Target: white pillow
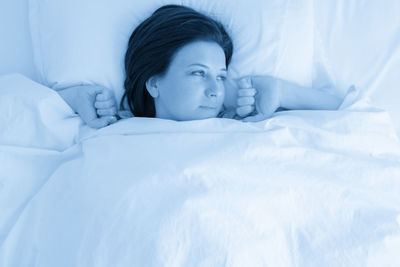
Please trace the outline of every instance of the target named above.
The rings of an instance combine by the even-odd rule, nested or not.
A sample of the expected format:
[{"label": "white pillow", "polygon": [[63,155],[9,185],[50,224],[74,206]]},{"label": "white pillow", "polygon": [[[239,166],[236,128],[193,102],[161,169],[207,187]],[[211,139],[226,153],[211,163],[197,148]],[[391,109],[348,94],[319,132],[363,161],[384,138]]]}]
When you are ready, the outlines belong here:
[{"label": "white pillow", "polygon": [[206,13],[222,22],[230,33],[234,43],[234,54],[230,68],[233,77],[254,74],[270,74],[306,85],[311,85],[312,52],[312,0],[287,1],[281,0],[188,0],[176,1],[148,0],[116,0],[112,1],[100,0],[54,0],[50,1],[30,0],[30,25],[33,42],[35,64],[44,84],[56,89],[79,84],[99,84],[113,89],[119,101],[123,93],[124,69],[123,62],[129,37],[136,26],[160,6],[173,3],[186,5]]},{"label": "white pillow", "polygon": [[345,0],[328,0],[326,1],[315,1],[314,8],[314,37],[315,41],[314,50],[314,87],[320,87],[325,84],[330,84],[333,88],[335,95],[344,96],[348,87],[353,84],[356,88],[362,92],[364,98],[369,100],[371,104],[387,110],[393,119],[400,137],[400,92],[399,88],[400,78],[399,72],[400,68],[400,1],[396,0],[375,1]]},{"label": "white pillow", "polygon": [[[367,95],[376,90],[384,90],[379,86],[387,71],[395,68],[396,56],[400,51],[400,2],[396,0],[377,1],[343,0],[330,0],[326,1],[315,1],[314,8],[314,35],[315,43],[314,56],[315,60],[314,64],[316,68],[320,65],[324,68],[332,83],[342,96],[347,93],[343,90],[353,84]],[[399,82],[395,82],[397,89]]]}]

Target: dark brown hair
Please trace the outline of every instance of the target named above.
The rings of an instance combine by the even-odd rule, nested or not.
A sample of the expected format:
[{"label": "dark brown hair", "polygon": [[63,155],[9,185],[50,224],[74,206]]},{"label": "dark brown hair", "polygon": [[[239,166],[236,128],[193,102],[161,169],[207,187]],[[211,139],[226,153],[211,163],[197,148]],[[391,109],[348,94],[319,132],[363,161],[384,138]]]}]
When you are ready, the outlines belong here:
[{"label": "dark brown hair", "polygon": [[177,5],[165,5],[157,10],[134,30],[129,40],[128,47],[125,57],[125,70],[126,78],[124,83],[125,91],[120,104],[122,110],[125,108],[123,104],[126,99],[130,110],[135,116],[144,117],[155,117],[155,107],[153,98],[146,90],[146,81],[151,77],[155,75],[161,75],[166,72],[175,53],[183,46],[191,42],[200,40],[205,41],[210,41],[219,44],[224,51],[226,62],[226,68],[229,65],[233,51],[233,45],[230,37],[225,30],[222,24],[205,15],[198,12],[191,8]]}]

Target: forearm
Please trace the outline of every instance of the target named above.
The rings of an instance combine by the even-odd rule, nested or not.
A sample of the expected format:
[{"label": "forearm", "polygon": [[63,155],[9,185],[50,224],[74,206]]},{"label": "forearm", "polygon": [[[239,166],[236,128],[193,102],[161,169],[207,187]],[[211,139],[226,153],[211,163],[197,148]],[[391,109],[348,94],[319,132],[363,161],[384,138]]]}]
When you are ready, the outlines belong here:
[{"label": "forearm", "polygon": [[116,106],[116,102],[112,91],[101,86],[95,85],[78,85],[59,90],[57,91],[67,104],[71,107],[74,112],[78,113],[83,120],[85,122],[91,127],[96,128],[100,128],[115,122],[117,119],[115,115],[117,114]]},{"label": "forearm", "polygon": [[76,101],[77,96],[77,92],[75,87],[70,87],[62,89],[61,89],[57,91],[57,92],[63,99],[71,108],[74,112],[77,112]]},{"label": "forearm", "polygon": [[287,81],[277,80],[277,85],[279,89],[280,99],[280,106],[285,109],[306,110],[336,110],[341,105],[342,101],[339,97],[317,89],[303,87]]}]

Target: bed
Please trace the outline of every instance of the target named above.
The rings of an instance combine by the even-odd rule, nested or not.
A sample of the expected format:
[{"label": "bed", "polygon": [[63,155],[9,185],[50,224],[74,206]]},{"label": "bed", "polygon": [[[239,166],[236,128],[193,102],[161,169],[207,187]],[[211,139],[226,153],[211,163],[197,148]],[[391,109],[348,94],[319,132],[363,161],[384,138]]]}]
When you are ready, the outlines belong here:
[{"label": "bed", "polygon": [[399,3],[395,1],[376,2],[350,1],[235,1],[235,6],[229,1],[168,1],[192,6],[220,19],[228,28],[237,46],[230,75],[270,74],[310,87],[332,86],[333,93],[344,99],[340,109],[332,111],[281,111],[264,121],[253,123],[221,118],[183,122],[144,118],[125,119],[99,130],[88,128],[55,91],[69,85],[96,83],[114,89],[118,98],[121,94],[123,46],[133,26],[164,1],[148,1],[146,5],[138,1],[116,0],[112,5],[106,1],[48,1],[30,0],[28,8],[34,71],[0,75],[0,266],[300,266],[398,266],[400,262],[400,151],[398,116],[396,102],[399,80]]}]

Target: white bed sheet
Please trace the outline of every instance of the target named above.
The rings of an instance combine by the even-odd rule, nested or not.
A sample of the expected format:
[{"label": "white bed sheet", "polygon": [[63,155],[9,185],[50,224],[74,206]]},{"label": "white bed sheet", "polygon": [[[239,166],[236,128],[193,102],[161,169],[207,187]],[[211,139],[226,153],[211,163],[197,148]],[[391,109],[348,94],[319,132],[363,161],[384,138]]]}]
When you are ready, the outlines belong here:
[{"label": "white bed sheet", "polygon": [[[349,94],[340,111],[283,111],[265,122],[249,123],[225,119],[213,119],[189,122],[177,122],[155,119],[133,118],[96,131],[83,126],[80,120],[54,92],[19,75],[0,78],[1,107],[9,111],[0,113],[1,125],[8,125],[0,137],[0,210],[0,266],[278,266],[397,266],[400,261],[398,250],[400,246],[400,145],[388,114],[358,99],[356,93]],[[9,99],[14,99],[12,106],[4,106]]]}]

